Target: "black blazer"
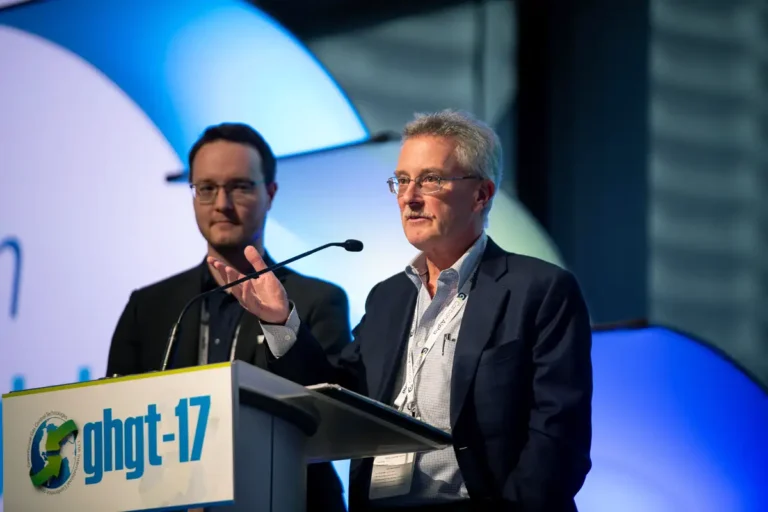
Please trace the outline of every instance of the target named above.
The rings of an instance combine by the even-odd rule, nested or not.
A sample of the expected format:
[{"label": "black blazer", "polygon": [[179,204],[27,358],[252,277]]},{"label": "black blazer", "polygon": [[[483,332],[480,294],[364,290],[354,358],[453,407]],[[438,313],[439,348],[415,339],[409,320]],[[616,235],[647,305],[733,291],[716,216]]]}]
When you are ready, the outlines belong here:
[{"label": "black blazer", "polygon": [[[133,292],[119,320],[113,336],[108,358],[107,375],[132,375],[161,369],[167,339],[173,324],[187,301],[202,291],[204,262],[196,267]],[[320,356],[326,355],[333,361],[339,353],[350,342],[348,302],[345,292],[338,286],[282,268],[275,272],[311,333],[322,344]],[[258,344],[258,337],[262,332],[258,318],[244,311],[236,349],[235,358],[269,370],[303,385],[320,383],[302,371],[303,364],[296,367],[285,365],[273,369],[273,360],[265,343]],[[320,512],[331,511],[344,511],[343,488],[332,466],[328,463],[309,465],[308,470],[307,510]],[[198,364],[200,307],[192,306],[181,323],[174,363],[175,368],[194,366]],[[267,266],[274,263],[265,256]]]},{"label": "black blazer", "polygon": [[[455,453],[472,502],[481,510],[563,512],[576,510],[574,499],[590,469],[592,376],[590,323],[587,308],[576,279],[568,271],[534,258],[505,252],[489,239],[470,293],[460,329],[452,371],[450,414]],[[392,403],[395,378],[404,353],[417,295],[414,285],[403,272],[376,285],[367,298],[365,315],[354,331],[354,342],[345,348],[337,365],[307,367],[306,372],[328,372],[316,380],[335,379],[338,383],[384,403]],[[350,511],[368,509],[368,492],[372,463],[370,459],[353,463],[350,478]],[[308,330],[302,327],[296,345],[275,363],[297,366],[297,361],[320,360],[321,351]]]},{"label": "black blazer", "polygon": [[[202,292],[203,274],[206,262],[198,266],[133,292],[119,320],[113,336],[107,364],[107,375],[127,375],[159,370],[162,365],[166,343],[173,324],[187,301]],[[314,278],[307,277],[284,267],[274,273],[284,286],[290,300],[294,302],[302,322],[306,324],[327,354],[333,360],[350,341],[348,302],[345,292],[339,286]],[[174,363],[175,368],[194,366],[198,364],[200,307],[193,305],[181,323]],[[258,318],[244,311],[235,358],[264,368],[266,344],[258,344],[258,337],[262,332]],[[287,369],[285,377],[304,385],[313,384],[317,382],[304,382],[303,374]],[[274,263],[266,254],[265,263],[269,265]]]}]

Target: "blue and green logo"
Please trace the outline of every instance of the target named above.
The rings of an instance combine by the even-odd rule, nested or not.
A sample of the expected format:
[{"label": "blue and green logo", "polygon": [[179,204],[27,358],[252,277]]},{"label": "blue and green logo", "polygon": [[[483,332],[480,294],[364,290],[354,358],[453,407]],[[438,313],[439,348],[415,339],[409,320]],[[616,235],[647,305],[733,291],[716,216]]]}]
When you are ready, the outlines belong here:
[{"label": "blue and green logo", "polygon": [[31,431],[28,452],[29,475],[33,485],[40,490],[49,494],[59,494],[68,488],[79,467],[81,449],[78,437],[78,427],[74,421],[58,411],[52,411],[43,416]]}]

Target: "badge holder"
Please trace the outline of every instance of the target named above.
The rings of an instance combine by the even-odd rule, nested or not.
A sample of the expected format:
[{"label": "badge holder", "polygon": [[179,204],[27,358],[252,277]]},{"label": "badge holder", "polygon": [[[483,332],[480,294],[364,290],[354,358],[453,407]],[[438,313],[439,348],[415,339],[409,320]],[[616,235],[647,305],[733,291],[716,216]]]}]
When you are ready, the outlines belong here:
[{"label": "badge holder", "polygon": [[414,472],[415,460],[415,453],[396,454],[376,457],[373,463],[373,468],[369,493],[369,499],[373,500],[387,498],[404,495],[409,493],[411,488]]}]

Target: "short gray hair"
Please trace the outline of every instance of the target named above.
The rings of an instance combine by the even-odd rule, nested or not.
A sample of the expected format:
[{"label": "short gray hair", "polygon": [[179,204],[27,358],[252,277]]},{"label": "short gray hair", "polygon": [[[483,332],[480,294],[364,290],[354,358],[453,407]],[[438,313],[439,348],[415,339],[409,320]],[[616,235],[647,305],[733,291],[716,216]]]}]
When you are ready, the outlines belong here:
[{"label": "short gray hair", "polygon": [[[446,137],[454,139],[457,144],[456,155],[459,165],[471,172],[492,181],[498,191],[501,184],[502,174],[502,150],[499,138],[493,129],[467,112],[448,109],[433,113],[417,113],[412,121],[406,124],[402,133],[403,141],[413,137],[424,136]],[[484,214],[487,218],[493,198],[490,199]]]}]

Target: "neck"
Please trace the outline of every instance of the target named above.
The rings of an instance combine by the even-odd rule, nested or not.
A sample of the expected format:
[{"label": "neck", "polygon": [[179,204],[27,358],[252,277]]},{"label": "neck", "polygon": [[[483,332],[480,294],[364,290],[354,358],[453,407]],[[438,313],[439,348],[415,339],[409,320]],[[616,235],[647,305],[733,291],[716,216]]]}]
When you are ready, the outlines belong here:
[{"label": "neck", "polygon": [[450,247],[438,247],[424,251],[428,276],[428,291],[432,297],[435,291],[438,277],[440,272],[454,265],[469,249],[478,239],[482,233],[473,233],[473,235],[460,244],[458,243]]},{"label": "neck", "polygon": [[[254,271],[253,267],[245,257],[244,252],[245,247],[236,249],[222,250],[217,249],[209,245],[207,255],[212,257],[237,270],[242,274],[247,274]],[[219,276],[218,272],[209,265],[209,270],[220,287],[225,284],[224,280]],[[264,256],[264,249],[263,244],[257,241],[252,243],[262,257]]]}]

